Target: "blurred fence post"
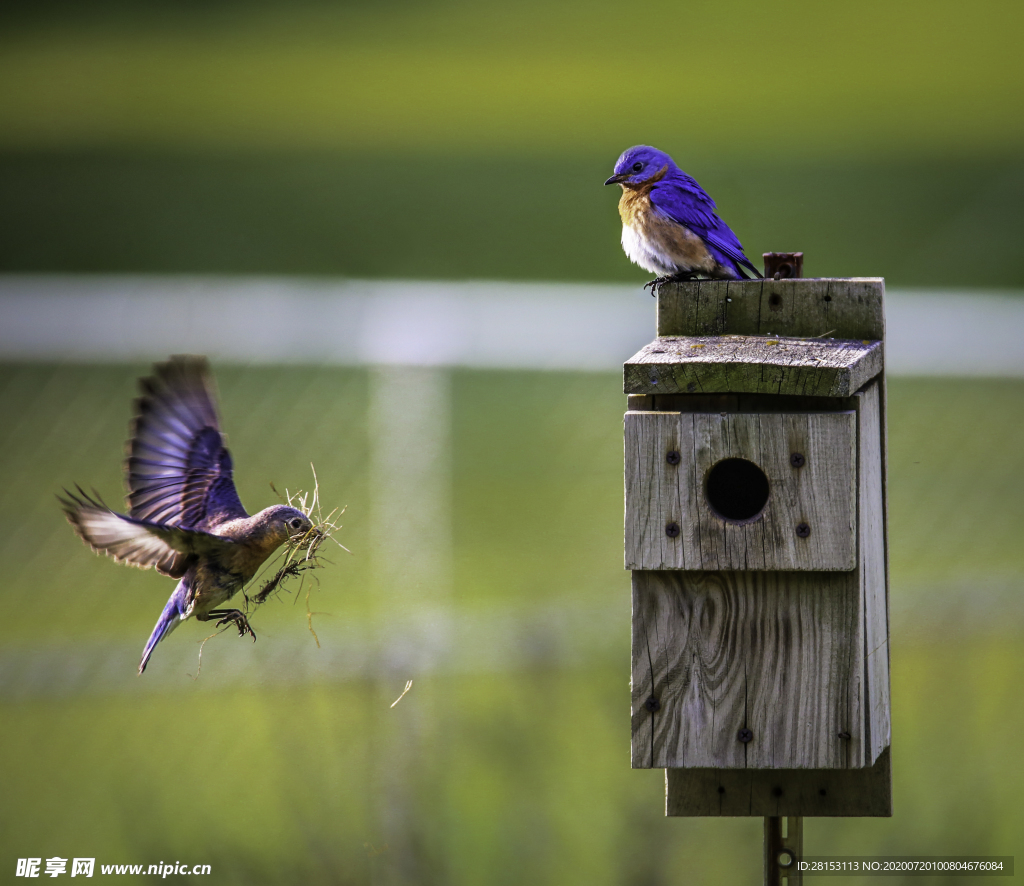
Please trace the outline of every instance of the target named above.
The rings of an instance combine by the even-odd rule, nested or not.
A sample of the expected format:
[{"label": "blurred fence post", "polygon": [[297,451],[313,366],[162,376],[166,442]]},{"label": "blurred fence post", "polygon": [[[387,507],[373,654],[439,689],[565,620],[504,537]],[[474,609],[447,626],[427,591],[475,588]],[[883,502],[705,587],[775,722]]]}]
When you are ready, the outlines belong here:
[{"label": "blurred fence post", "polygon": [[[446,645],[451,578],[451,373],[442,367],[378,366],[370,371],[370,486],[372,567],[381,650],[397,651],[375,662],[374,724],[376,816],[383,845],[372,848],[377,857],[375,882],[393,886],[410,886],[429,880],[423,819],[417,806],[426,781],[442,766],[435,756],[444,743],[430,740],[438,714],[421,688],[413,687],[397,706],[390,707],[408,681],[429,668],[436,653]],[[396,630],[402,637],[402,643],[383,642],[384,638],[393,641]],[[430,766],[423,763],[429,752]]]}]

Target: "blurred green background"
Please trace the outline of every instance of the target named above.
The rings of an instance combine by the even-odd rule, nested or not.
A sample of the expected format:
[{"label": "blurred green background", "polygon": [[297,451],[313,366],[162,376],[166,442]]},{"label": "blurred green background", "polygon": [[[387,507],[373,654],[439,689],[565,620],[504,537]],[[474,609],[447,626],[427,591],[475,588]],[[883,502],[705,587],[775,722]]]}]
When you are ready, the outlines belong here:
[{"label": "blurred green background", "polygon": [[618,252],[614,189],[601,188],[619,153],[631,144],[650,143],[667,150],[710,191],[749,252],[804,250],[808,276],[883,274],[891,285],[1021,286],[1024,183],[1021,38],[1024,9],[1018,2],[905,2],[649,2],[635,8],[609,2],[479,4],[461,0],[313,3],[158,0],[75,2],[11,0],[0,17],[0,270],[318,273],[365,276],[644,280]]},{"label": "blurred green background", "polygon": [[[278,273],[451,279],[646,280],[620,253],[614,194],[600,186],[622,148],[644,141],[666,149],[710,191],[751,254],[802,248],[807,275],[884,275],[891,286],[1022,287],[1024,222],[1023,5],[1014,2],[687,4],[386,2],[378,3],[110,2],[8,2],[0,13],[0,271]],[[759,883],[760,820],[664,820],[662,774],[629,770],[629,590],[621,559],[621,381],[616,375],[462,370],[442,374],[450,392],[451,591],[431,605],[469,625],[502,625],[492,665],[407,668],[374,661],[339,678],[309,677],[292,661],[227,675],[236,640],[226,634],[207,645],[200,680],[189,679],[203,629],[189,623],[161,647],[143,679],[133,666],[171,582],[93,557],[63,523],[52,494],[77,481],[118,501],[118,462],[140,365],[82,366],[0,365],[0,572],[0,871],[26,856],[96,857],[102,861],[212,863],[217,883]],[[895,818],[807,821],[805,845],[811,853],[1024,853],[1024,768],[1017,748],[1024,723],[1024,381],[895,378],[889,387]],[[311,460],[329,504],[348,504],[341,551],[309,599],[322,650],[306,630],[305,603],[280,602],[258,613],[256,655],[325,656],[390,633],[415,608],[415,593],[384,586],[373,566],[393,549],[371,531],[370,369],[217,367],[242,500],[253,509],[275,501],[270,487],[308,487]],[[409,675],[415,687],[392,709]]]}]

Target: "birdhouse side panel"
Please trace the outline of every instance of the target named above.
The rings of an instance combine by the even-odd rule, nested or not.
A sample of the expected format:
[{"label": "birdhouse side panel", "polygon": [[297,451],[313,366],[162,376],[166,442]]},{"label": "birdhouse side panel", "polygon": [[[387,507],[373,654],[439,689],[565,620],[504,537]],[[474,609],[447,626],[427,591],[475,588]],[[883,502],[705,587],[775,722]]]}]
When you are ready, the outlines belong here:
[{"label": "birdhouse side panel", "polygon": [[859,489],[860,533],[860,570],[863,596],[866,693],[865,737],[871,761],[876,759],[891,742],[889,647],[884,468],[884,433],[883,386],[876,381],[859,394],[859,470],[863,479]]}]

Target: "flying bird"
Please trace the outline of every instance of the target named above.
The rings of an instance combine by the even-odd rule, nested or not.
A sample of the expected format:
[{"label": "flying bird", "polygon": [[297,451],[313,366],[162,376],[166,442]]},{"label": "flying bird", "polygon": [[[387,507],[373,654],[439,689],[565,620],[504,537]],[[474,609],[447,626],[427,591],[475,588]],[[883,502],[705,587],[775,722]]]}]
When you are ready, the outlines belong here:
[{"label": "flying bird", "polygon": [[693,178],[678,168],[668,154],[649,146],[635,146],[624,152],[615,164],[613,175],[605,181],[605,185],[620,184],[622,191],[618,207],[623,225],[621,243],[626,254],[632,262],[659,276],[644,287],[654,287],[671,280],[690,280],[701,276],[720,279],[748,279],[747,269],[757,277],[762,276],[744,254],[741,243],[733,232],[717,215],[715,202]]},{"label": "flying bird", "polygon": [[295,508],[277,504],[251,516],[244,509],[234,486],[232,461],[220,429],[207,359],[191,356],[176,356],[154,367],[153,376],[139,380],[142,396],[136,400],[126,463],[128,515],[118,514],[80,489],[59,500],[76,533],[95,551],[137,567],[154,569],[179,581],[166,604],[143,651],[138,673],[142,674],[157,644],[182,622],[193,617],[201,621],[217,620],[217,626],[234,623],[241,635],[256,636],[241,610],[220,607],[242,588],[281,544],[317,533],[307,515]]}]

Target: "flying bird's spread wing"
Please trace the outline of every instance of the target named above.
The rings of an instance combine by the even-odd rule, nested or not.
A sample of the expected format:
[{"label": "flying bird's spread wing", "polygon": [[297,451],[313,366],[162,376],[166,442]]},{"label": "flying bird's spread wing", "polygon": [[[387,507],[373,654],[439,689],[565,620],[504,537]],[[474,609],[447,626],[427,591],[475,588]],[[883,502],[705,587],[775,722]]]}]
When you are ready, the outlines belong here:
[{"label": "flying bird's spread wing", "polygon": [[744,254],[741,243],[733,232],[717,215],[715,202],[693,178],[680,171],[669,178],[664,179],[654,186],[650,196],[651,202],[660,212],[688,228],[703,239],[708,246],[721,254],[718,258],[734,264],[740,276],[744,276],[740,266],[750,269],[758,277],[762,276]]},{"label": "flying bird's spread wing", "polygon": [[127,469],[129,515],[136,520],[169,527],[208,529],[228,520],[248,516],[239,499],[233,481],[233,465],[220,431],[207,362],[203,357],[178,357],[156,366],[154,376],[140,381],[142,396],[135,403],[137,413],[132,429]]},{"label": "flying bird's spread wing", "polygon": [[65,490],[66,497],[59,500],[76,533],[96,552],[105,554],[120,562],[126,562],[142,568],[156,568],[160,573],[180,579],[195,557],[215,554],[225,551],[235,543],[231,540],[198,530],[160,524],[121,515],[111,510],[102,502],[87,495],[79,487],[77,496]]}]

